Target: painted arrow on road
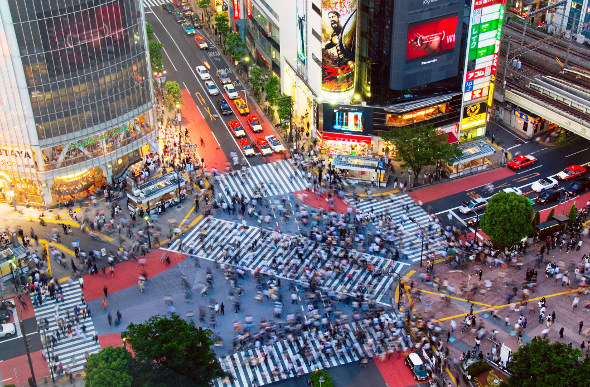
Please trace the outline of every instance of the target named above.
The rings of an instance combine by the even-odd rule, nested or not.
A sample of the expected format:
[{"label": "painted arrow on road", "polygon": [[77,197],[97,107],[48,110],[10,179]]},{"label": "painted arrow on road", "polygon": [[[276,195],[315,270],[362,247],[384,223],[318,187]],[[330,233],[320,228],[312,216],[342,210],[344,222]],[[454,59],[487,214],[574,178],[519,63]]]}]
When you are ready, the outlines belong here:
[{"label": "painted arrow on road", "polygon": [[217,119],[211,112],[209,107],[205,107],[205,111],[208,113],[211,120],[215,120]]},{"label": "painted arrow on road", "polygon": [[540,173],[538,172],[537,172],[527,175],[515,180],[516,182],[520,182],[525,181],[540,175]]},{"label": "painted arrow on road", "polygon": [[202,104],[200,105],[205,105],[205,101],[200,92],[196,92],[195,94],[197,98],[197,100]]}]

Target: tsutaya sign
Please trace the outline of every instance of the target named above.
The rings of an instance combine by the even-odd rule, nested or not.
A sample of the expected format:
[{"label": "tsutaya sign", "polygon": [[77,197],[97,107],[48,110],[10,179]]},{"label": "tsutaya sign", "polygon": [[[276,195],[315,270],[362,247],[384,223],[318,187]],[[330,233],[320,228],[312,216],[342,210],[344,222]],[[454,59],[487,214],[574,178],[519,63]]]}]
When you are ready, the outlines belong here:
[{"label": "tsutaya sign", "polygon": [[8,147],[0,147],[0,169],[12,169],[21,167],[25,167],[35,169],[36,167],[35,159],[33,151],[30,149],[24,149]]}]

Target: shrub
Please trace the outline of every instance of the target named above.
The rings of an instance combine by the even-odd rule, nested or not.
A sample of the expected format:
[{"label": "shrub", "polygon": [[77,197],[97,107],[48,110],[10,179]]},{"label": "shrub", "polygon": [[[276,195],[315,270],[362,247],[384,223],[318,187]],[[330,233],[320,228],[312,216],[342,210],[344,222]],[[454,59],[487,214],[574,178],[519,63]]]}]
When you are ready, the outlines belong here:
[{"label": "shrub", "polygon": [[485,360],[481,360],[469,366],[466,370],[469,375],[473,378],[490,369],[491,369],[491,367]]},{"label": "shrub", "polygon": [[323,382],[321,383],[321,387],[333,387],[332,381],[330,377],[326,371],[322,370],[317,371],[310,374],[310,378],[312,382],[312,386],[315,387],[320,387],[319,378],[323,376]]}]

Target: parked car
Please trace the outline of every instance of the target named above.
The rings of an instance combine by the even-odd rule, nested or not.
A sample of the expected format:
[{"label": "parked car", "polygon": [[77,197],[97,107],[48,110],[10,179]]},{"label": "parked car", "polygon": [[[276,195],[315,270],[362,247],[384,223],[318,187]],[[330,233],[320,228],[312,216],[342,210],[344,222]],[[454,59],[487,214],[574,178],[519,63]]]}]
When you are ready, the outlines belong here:
[{"label": "parked car", "polygon": [[7,323],[11,318],[11,313],[9,310],[5,309],[0,309],[0,323]]},{"label": "parked car", "polygon": [[15,325],[16,324],[13,323],[9,324],[1,324],[0,327],[0,338],[4,338],[11,337],[15,335],[16,335],[16,330]]},{"label": "parked car", "polygon": [[206,67],[204,66],[197,66],[196,69],[197,73],[199,76],[201,80],[210,80],[211,78],[209,73]]},{"label": "parked car", "polygon": [[259,151],[263,156],[267,156],[272,154],[274,152],[273,151],[265,140],[261,138],[259,138],[255,140],[255,144]]},{"label": "parked car", "polygon": [[584,178],[578,179],[579,180],[573,182],[566,187],[564,191],[568,193],[568,195],[573,196],[583,192],[589,189],[590,189],[590,178],[586,177],[582,177]]},{"label": "parked car", "polygon": [[216,85],[213,81],[209,80],[210,81],[206,81],[205,84],[207,90],[210,95],[214,96],[219,94],[219,90]]},{"label": "parked car", "polygon": [[218,78],[222,84],[227,84],[231,83],[231,79],[228,75],[224,70],[217,70],[216,75],[217,73]]},{"label": "parked car", "polygon": [[229,115],[233,114],[233,110],[231,108],[229,104],[224,98],[220,98],[217,102],[217,104],[220,110],[222,115]]},{"label": "parked car", "polygon": [[256,132],[261,132],[263,129],[258,118],[257,117],[253,115],[249,115],[247,119],[249,125],[253,131],[253,132],[258,133]]},{"label": "parked car", "polygon": [[536,201],[537,203],[542,204],[547,204],[556,201],[560,200],[561,190],[545,190],[537,196]]},{"label": "parked car", "polygon": [[415,353],[410,353],[405,360],[405,364],[409,367],[413,374],[415,380],[424,380],[428,379],[429,375],[428,369],[427,369],[425,364],[422,358],[419,354]]},{"label": "parked car", "polygon": [[536,192],[541,192],[545,190],[557,187],[559,183],[558,182],[557,180],[551,177],[547,177],[539,180],[531,184],[531,189]]},{"label": "parked car", "polygon": [[224,84],[223,86],[228,96],[228,98],[234,100],[239,98],[239,95],[232,84],[231,83],[229,84]]},{"label": "parked car", "polygon": [[203,36],[195,36],[195,41],[197,45],[200,49],[208,49],[208,45]]},{"label": "parked car", "polygon": [[509,166],[514,169],[518,169],[531,165],[537,161],[537,160],[538,159],[531,155],[519,155],[512,160],[508,162]]},{"label": "parked car", "polygon": [[570,180],[585,174],[586,170],[585,168],[579,165],[571,165],[566,168],[562,171],[557,174],[557,178],[563,181]]},{"label": "parked car", "polygon": [[474,199],[473,199],[468,202],[463,202],[461,207],[459,207],[459,211],[463,214],[467,214],[473,211],[479,211],[486,208],[488,204],[487,200],[483,198],[476,198]]},{"label": "parked car", "polygon": [[285,149],[278,139],[274,135],[270,135],[265,137],[265,139],[269,145],[271,149],[275,152],[281,152],[285,151]]},{"label": "parked car", "polygon": [[242,149],[243,153],[247,156],[254,156],[255,154],[254,148],[252,146],[249,140],[245,138],[243,138],[238,140],[238,143]]}]

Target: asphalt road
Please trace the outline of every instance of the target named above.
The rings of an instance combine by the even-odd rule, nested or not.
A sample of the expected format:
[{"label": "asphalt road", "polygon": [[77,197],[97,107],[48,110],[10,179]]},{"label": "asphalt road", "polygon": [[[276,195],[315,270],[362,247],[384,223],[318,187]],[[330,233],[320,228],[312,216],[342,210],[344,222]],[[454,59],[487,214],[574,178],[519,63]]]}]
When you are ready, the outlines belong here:
[{"label": "asphalt road", "polygon": [[[186,88],[191,94],[203,116],[207,121],[210,129],[216,138],[225,155],[231,160],[230,153],[234,152],[241,156],[242,152],[228,126],[227,122],[238,119],[233,114],[226,116],[221,115],[216,102],[221,98],[227,98],[222,94],[215,96],[210,96],[205,88],[204,81],[200,80],[195,70],[196,66],[208,64],[210,76],[219,90],[223,91],[223,86],[216,75],[217,69],[224,69],[242,98],[245,92],[244,88],[221,53],[213,38],[204,28],[196,30],[196,34],[204,37],[209,47],[207,50],[202,50],[197,47],[193,36],[187,36],[180,24],[176,23],[172,15],[159,8],[152,8],[150,12],[146,9],[146,20],[153,26],[156,38],[164,45],[164,66],[167,72],[166,81],[177,81],[181,88]],[[252,166],[264,164],[265,160],[262,155],[258,154],[247,159],[247,164]],[[248,99],[248,104],[253,104],[252,100]],[[228,99],[231,107],[233,102]]]},{"label": "asphalt road", "polygon": [[[26,355],[26,351],[24,346],[22,334],[21,336],[0,339],[0,361],[7,360],[16,357]],[[29,341],[30,349],[31,353],[42,349],[40,335],[37,330],[37,324],[34,317],[23,321],[23,326]]]}]

